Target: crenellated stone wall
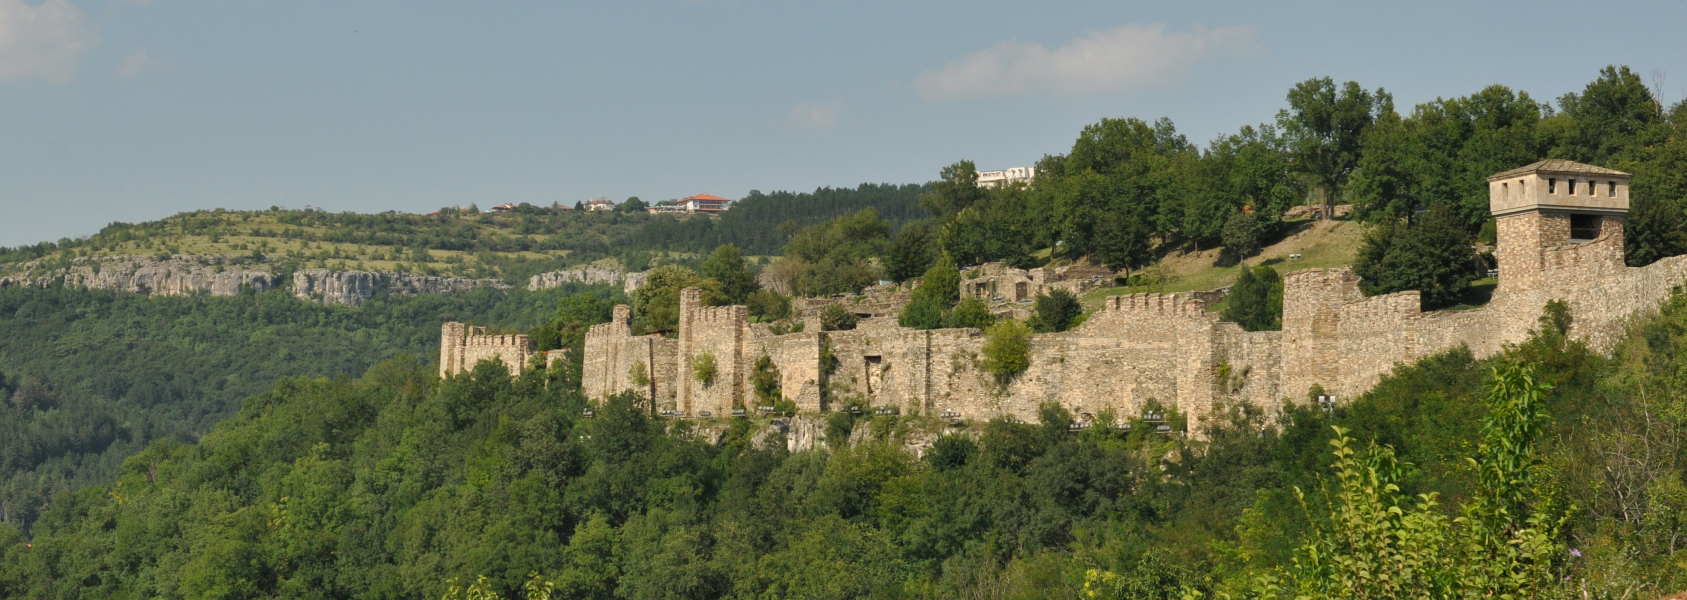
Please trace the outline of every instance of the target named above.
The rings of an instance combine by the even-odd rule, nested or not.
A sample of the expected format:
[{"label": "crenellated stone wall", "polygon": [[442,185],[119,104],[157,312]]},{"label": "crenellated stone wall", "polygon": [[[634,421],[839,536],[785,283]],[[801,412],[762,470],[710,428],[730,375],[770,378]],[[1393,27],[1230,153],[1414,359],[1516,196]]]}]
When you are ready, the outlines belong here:
[{"label": "crenellated stone wall", "polygon": [[[496,360],[508,368],[512,376],[519,375],[521,371],[535,355],[535,344],[525,335],[486,335],[486,327],[476,327],[457,322],[449,322],[442,325],[442,336],[440,362],[440,376],[445,377],[470,371],[482,360]],[[549,365],[565,358],[566,349],[545,351],[545,365]]]},{"label": "crenellated stone wall", "polygon": [[[1302,401],[1314,384],[1345,400],[1370,388],[1396,365],[1463,345],[1484,358],[1528,337],[1549,300],[1565,300],[1573,318],[1570,334],[1602,352],[1611,349],[1633,314],[1655,309],[1687,281],[1687,256],[1672,257],[1638,269],[1624,266],[1622,225],[1627,205],[1627,174],[1561,161],[1545,161],[1495,176],[1493,206],[1497,221],[1500,280],[1488,304],[1474,309],[1423,312],[1418,291],[1363,297],[1357,276],[1349,269],[1308,269],[1285,276],[1283,331],[1249,332],[1206,311],[1211,294],[1139,294],[1106,298],[1104,306],[1073,331],[1031,336],[1029,368],[1004,387],[996,385],[980,366],[984,335],[969,329],[912,330],[898,327],[893,316],[864,318],[854,330],[773,335],[766,326],[746,326],[742,307],[699,307],[693,289],[682,303],[679,360],[653,373],[654,388],[679,387],[680,410],[716,410],[752,395],[746,378],[756,358],[765,355],[780,369],[783,393],[805,411],[827,410],[827,402],[860,396],[873,403],[931,412],[950,410],[972,419],[1009,415],[1035,421],[1040,403],[1057,402],[1085,419],[1107,409],[1136,414],[1151,399],[1199,418],[1220,401],[1245,400],[1271,406],[1283,400]],[[1004,284],[1024,283],[1028,294],[1042,284],[1029,273],[989,264],[963,284],[963,294],[1001,296]],[[686,360],[705,351],[716,354],[722,378],[707,390],[692,380]],[[1553,198],[1550,174],[1571,181],[1596,178],[1607,195]],[[615,345],[627,343],[624,312],[616,313],[623,324],[587,341],[587,355],[613,353]],[[587,381],[586,393],[595,398],[628,389],[625,383],[606,377]],[[1572,239],[1572,218],[1588,223],[1597,216],[1598,227],[1581,226],[1591,240]],[[822,355],[829,350],[837,362],[832,372],[822,372]],[[1089,281],[1090,275],[1081,272],[1071,282]]]}]

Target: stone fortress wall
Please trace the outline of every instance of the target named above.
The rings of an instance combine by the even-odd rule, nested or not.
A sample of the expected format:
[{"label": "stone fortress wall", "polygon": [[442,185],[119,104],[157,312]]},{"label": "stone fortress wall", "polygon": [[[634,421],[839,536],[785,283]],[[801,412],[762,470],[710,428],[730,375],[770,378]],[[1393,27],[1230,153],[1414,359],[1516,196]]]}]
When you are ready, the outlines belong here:
[{"label": "stone fortress wall", "polygon": [[[1565,161],[1544,161],[1492,177],[1491,205],[1497,218],[1500,280],[1489,304],[1470,310],[1422,312],[1418,291],[1365,298],[1350,269],[1308,269],[1285,276],[1283,331],[1247,332],[1206,310],[1211,294],[1138,294],[1109,297],[1101,309],[1072,331],[1031,336],[1030,367],[1005,388],[998,388],[980,366],[983,334],[973,329],[912,330],[898,327],[893,316],[866,317],[854,330],[773,335],[766,326],[748,324],[745,307],[701,307],[694,289],[682,299],[679,339],[630,335],[626,307],[617,307],[614,321],[594,327],[586,340],[585,392],[593,399],[637,388],[660,406],[695,415],[753,405],[750,378],[757,358],[767,355],[780,371],[782,393],[805,411],[823,410],[821,389],[831,388],[833,400],[859,395],[872,403],[928,412],[951,410],[973,420],[1007,415],[1034,422],[1039,404],[1056,401],[1086,419],[1106,409],[1134,415],[1151,399],[1196,417],[1209,412],[1215,403],[1245,399],[1266,406],[1303,397],[1314,383],[1345,400],[1368,389],[1397,364],[1463,345],[1482,358],[1526,337],[1549,300],[1567,300],[1574,320],[1570,334],[1603,351],[1611,348],[1631,314],[1654,309],[1687,280],[1687,256],[1672,257],[1639,269],[1623,266],[1622,220],[1627,210],[1628,174]],[[697,382],[690,367],[705,352],[715,357],[718,378],[711,386]],[[632,386],[628,376],[638,362],[647,371],[648,386]],[[823,353],[836,356],[836,369],[823,373]],[[997,288],[962,288],[962,294],[1002,293]],[[1592,184],[1598,194],[1568,195]],[[1081,284],[1089,279],[1081,272],[1066,280]]]},{"label": "stone fortress wall", "polygon": [[[440,376],[445,377],[472,370],[482,360],[495,360],[506,366],[512,375],[518,375],[536,353],[534,343],[525,335],[487,335],[485,327],[477,327],[458,322],[449,322],[442,325],[442,334],[440,364]],[[564,358],[567,349],[545,351],[546,366]]]}]

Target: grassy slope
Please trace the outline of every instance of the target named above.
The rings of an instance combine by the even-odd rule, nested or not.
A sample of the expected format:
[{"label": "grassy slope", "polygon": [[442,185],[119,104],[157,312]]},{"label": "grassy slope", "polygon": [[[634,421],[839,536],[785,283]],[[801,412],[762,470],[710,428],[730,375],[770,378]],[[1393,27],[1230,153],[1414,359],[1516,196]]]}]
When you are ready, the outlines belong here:
[{"label": "grassy slope", "polygon": [[[1249,267],[1265,264],[1284,274],[1304,269],[1342,267],[1350,266],[1354,260],[1365,227],[1353,221],[1292,221],[1285,224],[1288,233],[1242,263]],[[1227,286],[1234,282],[1240,271],[1239,266],[1221,267],[1216,265],[1220,252],[1217,248],[1197,251],[1174,252],[1162,258],[1158,265],[1144,272],[1145,284],[1105,288],[1088,293],[1082,298],[1087,309],[1096,309],[1107,296],[1137,293],[1166,293],[1209,290]],[[1301,254],[1301,260],[1289,261],[1290,254]]]}]

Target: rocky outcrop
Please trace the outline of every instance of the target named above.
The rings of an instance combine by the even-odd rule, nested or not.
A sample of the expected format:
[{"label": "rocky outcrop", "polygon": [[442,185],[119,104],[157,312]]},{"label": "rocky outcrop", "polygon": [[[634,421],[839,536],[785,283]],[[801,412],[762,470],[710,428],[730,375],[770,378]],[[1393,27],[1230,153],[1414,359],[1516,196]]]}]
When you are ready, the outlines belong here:
[{"label": "rocky outcrop", "polygon": [[511,287],[499,280],[442,277],[400,273],[353,271],[331,271],[324,269],[310,269],[294,272],[291,292],[297,298],[325,303],[357,306],[380,294],[397,295],[446,294],[483,288],[506,289]]},{"label": "rocky outcrop", "polygon": [[0,286],[48,287],[61,282],[64,286],[126,291],[147,295],[191,295],[200,294],[227,296],[238,294],[243,286],[249,286],[255,291],[264,291],[279,285],[279,278],[248,256],[174,255],[164,259],[138,255],[119,257],[74,259],[68,267],[62,267],[38,261],[23,264],[21,273],[0,278]]},{"label": "rocky outcrop", "polygon": [[532,276],[527,289],[534,291],[559,287],[566,283],[601,284],[612,285],[621,283],[626,274],[619,268],[594,265],[588,265],[569,269],[544,273]]},{"label": "rocky outcrop", "polygon": [[618,268],[593,265],[544,273],[531,277],[527,289],[535,291],[555,288],[567,283],[600,284],[609,285],[622,284],[624,293],[631,294],[646,283],[648,272],[640,272],[626,273]]}]

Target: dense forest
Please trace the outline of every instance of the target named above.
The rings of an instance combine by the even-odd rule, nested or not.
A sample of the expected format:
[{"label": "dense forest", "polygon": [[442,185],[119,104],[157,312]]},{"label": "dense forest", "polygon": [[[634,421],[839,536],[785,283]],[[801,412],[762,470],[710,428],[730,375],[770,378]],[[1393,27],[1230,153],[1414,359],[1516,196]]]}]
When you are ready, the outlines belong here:
[{"label": "dense forest", "polygon": [[[1459,349],[1398,369],[1374,390],[1328,413],[1307,401],[1278,413],[1247,405],[1221,407],[1187,439],[1155,432],[1133,415],[1108,415],[1099,426],[1075,431],[1064,409],[1045,405],[1038,425],[998,420],[952,427],[930,415],[831,415],[824,448],[792,452],[764,416],[709,422],[657,419],[631,394],[612,398],[593,411],[561,372],[530,369],[516,378],[494,363],[442,381],[424,361],[402,356],[371,368],[362,378],[292,378],[244,402],[240,413],[194,444],[161,440],[125,462],[118,480],[64,495],[39,519],[29,540],[11,527],[0,529],[0,595],[10,598],[437,598],[456,585],[465,597],[670,598],[796,598],[1629,597],[1687,586],[1678,558],[1687,520],[1679,438],[1687,429],[1687,297],[1677,296],[1659,315],[1637,322],[1609,359],[1566,338],[1567,312],[1549,308],[1532,338],[1487,361]],[[920,459],[902,447],[907,436],[925,430],[945,433]]]},{"label": "dense forest", "polygon": [[118,292],[60,288],[38,289],[0,287],[0,399],[7,399],[0,425],[0,522],[27,528],[43,505],[56,493],[111,479],[123,460],[155,440],[193,441],[239,410],[241,399],[269,389],[282,377],[356,377],[373,365],[399,355],[436,356],[441,324],[454,319],[512,327],[531,327],[550,319],[560,297],[580,291],[571,286],[537,293],[483,291],[455,296],[384,297],[357,309],[302,302],[281,291],[226,297],[148,297]]}]

